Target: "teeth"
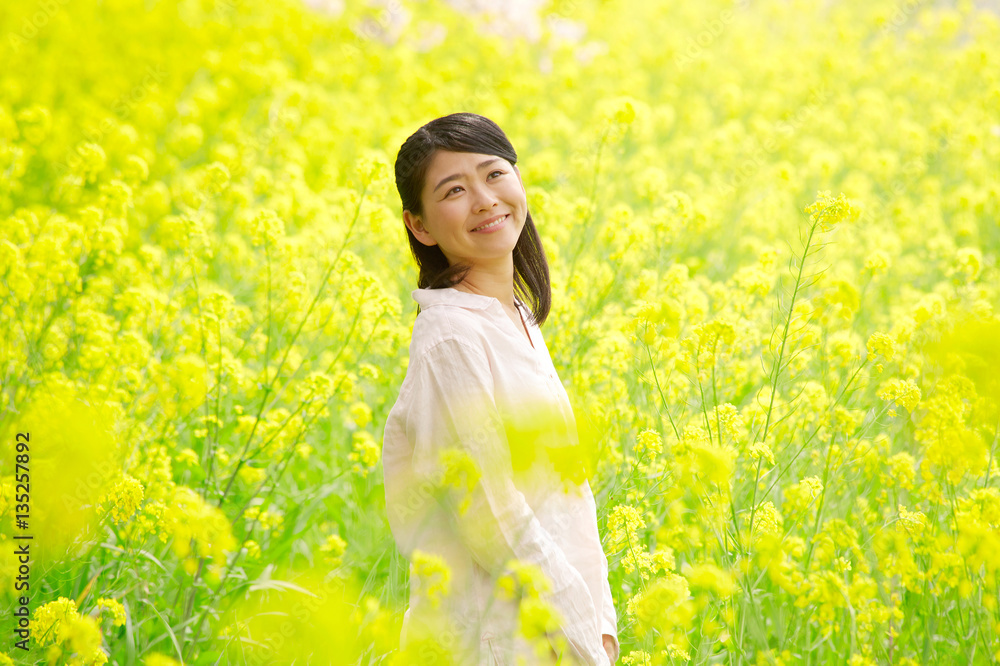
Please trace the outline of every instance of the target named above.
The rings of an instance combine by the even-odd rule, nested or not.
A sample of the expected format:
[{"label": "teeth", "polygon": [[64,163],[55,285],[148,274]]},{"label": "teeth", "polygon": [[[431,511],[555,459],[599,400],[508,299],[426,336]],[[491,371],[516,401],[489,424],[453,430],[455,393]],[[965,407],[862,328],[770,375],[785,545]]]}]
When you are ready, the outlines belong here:
[{"label": "teeth", "polygon": [[499,224],[504,221],[507,216],[508,215],[504,215],[504,216],[493,222],[489,224],[478,227],[472,231],[477,231],[486,229],[491,228]]}]

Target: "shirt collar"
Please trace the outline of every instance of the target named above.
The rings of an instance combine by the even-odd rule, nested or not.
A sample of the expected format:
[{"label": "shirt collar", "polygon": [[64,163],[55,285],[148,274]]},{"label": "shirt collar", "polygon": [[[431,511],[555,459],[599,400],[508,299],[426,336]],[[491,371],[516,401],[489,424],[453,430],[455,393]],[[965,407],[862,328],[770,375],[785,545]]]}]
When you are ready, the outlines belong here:
[{"label": "shirt collar", "polygon": [[[471,293],[449,287],[436,289],[416,289],[411,292],[411,296],[423,309],[437,305],[452,305],[469,309],[481,310],[494,306],[500,306],[500,302],[494,297]],[[521,304],[520,299],[515,295],[515,304]]]}]

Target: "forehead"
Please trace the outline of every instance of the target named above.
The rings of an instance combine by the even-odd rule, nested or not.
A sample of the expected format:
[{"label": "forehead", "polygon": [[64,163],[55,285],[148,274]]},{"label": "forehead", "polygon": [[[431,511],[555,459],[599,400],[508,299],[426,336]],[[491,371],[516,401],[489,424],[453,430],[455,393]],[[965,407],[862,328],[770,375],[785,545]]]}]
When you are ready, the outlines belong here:
[{"label": "forehead", "polygon": [[454,174],[474,174],[479,164],[487,160],[495,159],[499,160],[498,164],[510,164],[504,159],[495,155],[478,153],[456,152],[445,150],[437,150],[433,156],[428,167],[425,186],[433,187],[440,178]]}]

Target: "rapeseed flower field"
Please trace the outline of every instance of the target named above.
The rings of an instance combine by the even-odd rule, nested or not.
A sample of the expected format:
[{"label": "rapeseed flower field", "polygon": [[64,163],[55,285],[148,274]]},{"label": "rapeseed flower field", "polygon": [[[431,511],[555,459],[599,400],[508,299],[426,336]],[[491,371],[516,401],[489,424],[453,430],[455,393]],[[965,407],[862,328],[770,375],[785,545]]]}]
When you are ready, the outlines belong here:
[{"label": "rapeseed flower field", "polygon": [[[542,332],[574,405],[611,571],[623,664],[983,664],[1000,662],[1000,486],[999,473],[1000,24],[995,8],[983,2],[574,0],[513,4],[402,0],[305,3],[289,0],[31,0],[6,4],[0,16],[0,390],[2,664],[449,664],[448,642],[431,636],[408,653],[398,649],[409,571],[390,538],[379,466],[382,426],[406,370],[416,277],[390,172],[401,142],[424,122],[459,110],[493,118],[511,137],[553,274],[553,310]],[[524,591],[523,630],[539,632],[553,622],[536,573],[515,564],[505,587]],[[452,592],[447,567],[429,555],[416,557],[412,569],[439,598]]]}]

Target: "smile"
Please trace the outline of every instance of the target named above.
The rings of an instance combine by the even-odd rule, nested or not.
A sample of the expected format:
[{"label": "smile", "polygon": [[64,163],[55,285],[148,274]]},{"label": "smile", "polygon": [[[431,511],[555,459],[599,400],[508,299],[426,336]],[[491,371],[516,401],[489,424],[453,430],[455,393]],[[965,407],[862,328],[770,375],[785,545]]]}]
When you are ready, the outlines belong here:
[{"label": "smile", "polygon": [[480,232],[484,231],[487,232],[495,230],[501,227],[509,216],[509,214],[507,214],[494,221],[487,224],[482,225],[472,230],[472,232]]}]

